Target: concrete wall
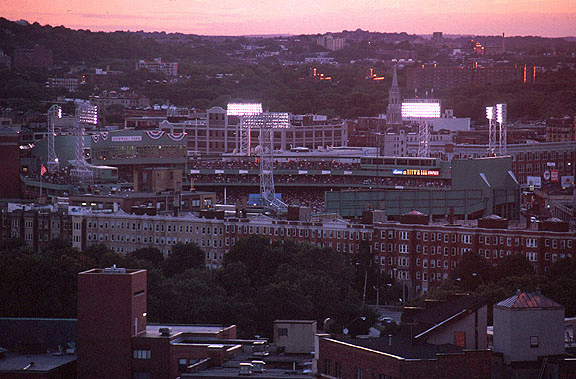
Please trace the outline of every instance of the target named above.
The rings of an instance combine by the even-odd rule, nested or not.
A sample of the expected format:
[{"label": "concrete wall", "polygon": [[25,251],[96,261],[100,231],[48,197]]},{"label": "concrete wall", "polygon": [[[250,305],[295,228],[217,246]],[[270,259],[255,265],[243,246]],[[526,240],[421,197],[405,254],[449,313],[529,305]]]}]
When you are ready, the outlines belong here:
[{"label": "concrete wall", "polygon": [[286,353],[309,353],[315,351],[315,335],[317,327],[316,321],[302,320],[288,320],[284,321],[274,321],[274,342],[279,346],[284,347]]},{"label": "concrete wall", "polygon": [[[513,309],[494,307],[494,351],[504,353],[504,362],[521,361],[534,361],[539,356],[564,354],[564,309]],[[538,347],[531,347],[530,340],[532,336],[538,336]]]}]

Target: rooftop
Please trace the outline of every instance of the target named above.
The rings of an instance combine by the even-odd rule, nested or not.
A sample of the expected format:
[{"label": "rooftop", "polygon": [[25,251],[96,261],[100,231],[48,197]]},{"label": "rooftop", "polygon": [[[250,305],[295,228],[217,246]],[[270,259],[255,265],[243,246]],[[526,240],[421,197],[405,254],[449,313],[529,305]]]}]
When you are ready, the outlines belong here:
[{"label": "rooftop", "polygon": [[70,363],[76,360],[76,355],[64,355],[42,354],[28,354],[6,353],[5,358],[0,360],[0,373],[5,372],[17,372],[23,375],[27,373],[49,372],[65,364]]},{"label": "rooftop", "polygon": [[562,309],[563,306],[548,298],[538,291],[536,292],[520,292],[496,304],[495,307],[501,308],[520,309]]},{"label": "rooftop", "polygon": [[448,354],[461,353],[463,349],[455,345],[449,344],[436,345],[425,343],[414,343],[409,331],[406,327],[398,333],[390,337],[368,338],[369,339],[359,338],[352,338],[330,339],[340,343],[351,344],[386,354],[391,355],[400,360],[407,359],[435,359],[438,354]]}]

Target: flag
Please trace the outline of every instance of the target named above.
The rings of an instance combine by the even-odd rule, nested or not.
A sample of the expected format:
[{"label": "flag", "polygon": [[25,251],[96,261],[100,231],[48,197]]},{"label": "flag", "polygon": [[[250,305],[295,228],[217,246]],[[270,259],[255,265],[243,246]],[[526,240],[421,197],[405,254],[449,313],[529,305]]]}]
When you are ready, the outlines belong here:
[{"label": "flag", "polygon": [[46,167],[43,165],[42,164],[40,172],[41,176],[43,176],[47,171]]}]

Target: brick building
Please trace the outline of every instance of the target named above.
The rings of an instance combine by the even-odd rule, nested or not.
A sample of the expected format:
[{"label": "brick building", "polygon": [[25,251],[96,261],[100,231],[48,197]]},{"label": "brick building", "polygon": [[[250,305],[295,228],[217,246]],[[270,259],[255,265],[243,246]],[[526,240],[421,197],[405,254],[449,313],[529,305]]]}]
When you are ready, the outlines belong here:
[{"label": "brick building", "polygon": [[460,296],[445,302],[427,304],[425,308],[405,310],[403,317],[403,327],[395,334],[377,338],[319,337],[318,371],[321,378],[430,378],[437,377],[460,378],[487,378],[491,376],[492,366],[492,352],[486,349],[486,305],[478,299],[467,296]]},{"label": "brick building", "polygon": [[245,217],[202,218],[190,215],[175,216],[141,216],[123,213],[80,212],[74,216],[74,246],[81,248],[91,244],[103,243],[123,254],[142,247],[154,246],[167,254],[172,244],[194,242],[206,252],[206,266],[215,268],[220,266],[226,253],[238,240],[256,234],[272,241],[289,239],[304,240],[313,245],[330,247],[341,253],[353,255],[358,253],[361,245],[367,245],[374,254],[380,269],[403,283],[409,298],[424,293],[444,281],[466,252],[476,252],[495,265],[506,255],[521,254],[533,263],[536,273],[546,273],[552,264],[560,259],[576,256],[576,234],[568,232],[567,222],[544,222],[528,227],[493,216],[477,220],[462,221],[454,220],[430,222],[428,215],[414,213],[401,217],[398,222],[375,218],[358,223],[335,218],[322,220],[305,217],[298,219],[275,219],[264,215]]},{"label": "brick building", "polygon": [[18,178],[20,177],[20,159],[19,138],[19,134],[13,131],[11,128],[0,126],[0,155],[2,158],[0,161],[0,183],[3,183],[0,187],[0,198],[19,198],[21,194],[20,181]]},{"label": "brick building", "polygon": [[[167,326],[147,324],[147,270],[130,270],[113,267],[104,269],[93,269],[78,274],[78,309],[77,372],[79,378],[176,378],[191,365],[203,360],[209,359],[211,364],[218,365],[229,358],[231,349],[237,351],[236,345],[224,340],[236,338],[236,326]],[[212,341],[207,343],[198,338]],[[223,343],[213,344],[219,341]]]},{"label": "brick building", "polygon": [[69,216],[67,210],[62,210],[52,206],[43,206],[8,204],[1,210],[0,219],[0,239],[7,239],[14,238],[23,240],[35,251],[43,251],[50,240],[60,238],[68,241],[72,241],[72,231],[71,216]]},{"label": "brick building", "polygon": [[40,45],[36,45],[31,49],[17,49],[14,51],[13,64],[14,68],[18,70],[33,69],[51,69],[53,66],[53,55],[52,50]]},{"label": "brick building", "polygon": [[152,61],[139,60],[136,64],[136,70],[145,69],[154,72],[161,72],[169,76],[178,76],[178,63],[174,62],[162,62],[161,58],[156,58]]},{"label": "brick building", "polygon": [[462,67],[456,66],[445,67],[436,65],[426,65],[410,67],[406,68],[406,87],[410,88],[427,89],[441,89],[484,84],[494,84],[492,85],[505,84],[510,82],[531,83],[535,83],[535,67],[526,65],[516,65],[497,66],[479,67],[476,63],[469,66]]},{"label": "brick building", "polygon": [[65,78],[60,77],[56,78],[48,78],[46,82],[46,88],[64,88],[70,92],[74,92],[78,89],[79,81],[77,78]]},{"label": "brick building", "polygon": [[576,122],[573,117],[567,116],[561,118],[551,118],[546,121],[546,141],[551,142],[572,141],[576,141]]}]

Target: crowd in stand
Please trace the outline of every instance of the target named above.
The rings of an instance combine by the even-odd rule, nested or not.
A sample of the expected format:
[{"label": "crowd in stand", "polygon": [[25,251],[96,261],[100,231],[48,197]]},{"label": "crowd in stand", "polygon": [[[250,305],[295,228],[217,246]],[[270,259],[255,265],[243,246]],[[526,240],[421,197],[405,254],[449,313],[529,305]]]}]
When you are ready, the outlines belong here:
[{"label": "crowd in stand", "polygon": [[[395,187],[399,186],[420,188],[425,187],[431,187],[446,188],[450,186],[450,181],[443,179],[417,178],[395,177],[380,177],[341,175],[288,175],[276,174],[273,181],[277,184],[306,184],[322,186],[339,185],[347,185],[378,186]],[[205,175],[196,174],[192,176],[193,183],[204,184],[212,183],[249,184],[256,184],[260,182],[260,175],[229,175],[225,174]]]},{"label": "crowd in stand", "polygon": [[[360,169],[360,164],[356,163],[345,163],[334,161],[324,161],[291,159],[287,161],[277,161],[273,164],[275,169],[313,170],[329,170],[333,169],[338,170],[356,170]],[[259,158],[253,159],[241,159],[230,161],[200,159],[191,161],[190,166],[193,169],[259,169],[260,165]]]}]

